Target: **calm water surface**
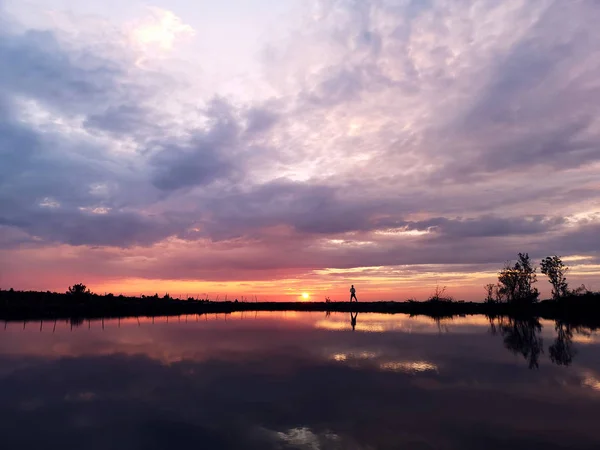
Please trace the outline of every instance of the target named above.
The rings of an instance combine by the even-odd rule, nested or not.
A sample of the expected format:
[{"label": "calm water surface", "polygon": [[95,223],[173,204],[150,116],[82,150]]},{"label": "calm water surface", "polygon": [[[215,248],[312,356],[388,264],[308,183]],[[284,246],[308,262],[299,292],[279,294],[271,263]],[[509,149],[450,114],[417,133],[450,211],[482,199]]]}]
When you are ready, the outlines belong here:
[{"label": "calm water surface", "polygon": [[73,448],[99,449],[184,448],[223,449],[600,449],[600,337],[593,332],[557,327],[551,322],[491,323],[484,317],[458,318],[437,323],[427,318],[410,318],[404,315],[297,313],[288,312],[169,318],[76,323],[56,322],[9,323],[0,337],[0,421],[1,447],[10,449]]}]

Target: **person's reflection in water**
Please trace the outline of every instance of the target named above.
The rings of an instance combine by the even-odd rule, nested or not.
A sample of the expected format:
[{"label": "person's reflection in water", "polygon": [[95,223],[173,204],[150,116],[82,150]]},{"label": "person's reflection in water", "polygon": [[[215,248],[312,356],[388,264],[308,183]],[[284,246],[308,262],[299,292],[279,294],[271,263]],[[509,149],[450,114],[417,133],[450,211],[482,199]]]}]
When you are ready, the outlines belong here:
[{"label": "person's reflection in water", "polygon": [[355,331],[355,329],[357,322],[358,311],[354,312],[350,312],[351,322],[352,330]]},{"label": "person's reflection in water", "polygon": [[543,350],[543,341],[540,335],[542,327],[539,321],[534,318],[523,319],[503,318],[499,319],[498,329],[500,333],[504,338],[504,346],[509,350],[515,354],[522,354],[527,361],[530,369],[539,368],[539,357]]},{"label": "person's reflection in water", "polygon": [[565,323],[560,321],[556,321],[555,327],[557,334],[557,336],[553,344],[549,348],[549,352],[551,361],[556,364],[559,365],[569,366],[572,362],[573,357],[576,353],[576,351],[572,345],[573,331],[571,325]]}]

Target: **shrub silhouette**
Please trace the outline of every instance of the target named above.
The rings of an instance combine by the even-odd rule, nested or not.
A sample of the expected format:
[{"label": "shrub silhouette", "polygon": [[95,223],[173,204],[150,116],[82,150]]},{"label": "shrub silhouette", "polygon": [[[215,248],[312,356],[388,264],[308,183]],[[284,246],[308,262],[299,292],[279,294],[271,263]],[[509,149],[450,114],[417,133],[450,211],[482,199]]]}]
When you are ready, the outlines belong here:
[{"label": "shrub silhouette", "polygon": [[586,296],[591,294],[595,294],[583,284],[580,285],[580,286],[572,291],[572,294],[576,296]]},{"label": "shrub silhouette", "polygon": [[428,298],[428,302],[446,302],[448,303],[453,302],[454,298],[453,297],[446,294],[445,295],[446,290],[446,286],[440,289],[440,287],[436,285],[436,288],[433,294]]},{"label": "shrub silhouette", "polygon": [[79,284],[74,284],[73,286],[69,286],[67,293],[68,294],[73,296],[77,296],[79,297],[92,294],[91,293],[91,292],[87,287],[87,286],[82,283],[77,283]]}]

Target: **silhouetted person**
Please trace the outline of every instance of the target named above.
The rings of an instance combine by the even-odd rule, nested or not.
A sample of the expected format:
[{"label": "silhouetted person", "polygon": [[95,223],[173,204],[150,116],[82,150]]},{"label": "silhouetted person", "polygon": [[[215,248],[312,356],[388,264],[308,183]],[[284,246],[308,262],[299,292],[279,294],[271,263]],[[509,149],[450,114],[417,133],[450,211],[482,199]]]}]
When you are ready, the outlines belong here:
[{"label": "silhouetted person", "polygon": [[352,285],[350,289],[350,302],[352,302],[353,298],[356,302],[358,301],[356,295],[356,288],[355,290],[354,285]]},{"label": "silhouetted person", "polygon": [[355,329],[357,322],[357,318],[358,312],[351,312],[351,322],[352,330],[355,331]]}]

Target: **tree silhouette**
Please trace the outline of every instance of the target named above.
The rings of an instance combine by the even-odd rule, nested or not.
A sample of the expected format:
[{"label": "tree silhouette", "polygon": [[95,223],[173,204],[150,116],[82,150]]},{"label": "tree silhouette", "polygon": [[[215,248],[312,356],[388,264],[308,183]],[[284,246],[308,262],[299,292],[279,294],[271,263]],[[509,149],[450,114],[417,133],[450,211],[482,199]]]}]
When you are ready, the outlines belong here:
[{"label": "tree silhouette", "polygon": [[532,286],[537,282],[536,269],[532,266],[530,258],[527,253],[518,253],[518,259],[514,265],[507,263],[498,276],[498,293],[501,299],[513,304],[520,304],[533,303],[537,301],[539,294],[538,290]]},{"label": "tree silhouette", "polygon": [[549,277],[549,282],[553,285],[552,294],[554,299],[558,299],[568,295],[568,284],[566,281],[566,273],[569,269],[562,261],[560,257],[555,255],[544,258],[541,262],[541,272]]},{"label": "tree silhouette", "polygon": [[499,289],[497,285],[493,284],[486,284],[484,287],[485,292],[486,290],[486,295],[485,302],[489,304],[495,303],[496,302],[500,300],[499,295]]}]

